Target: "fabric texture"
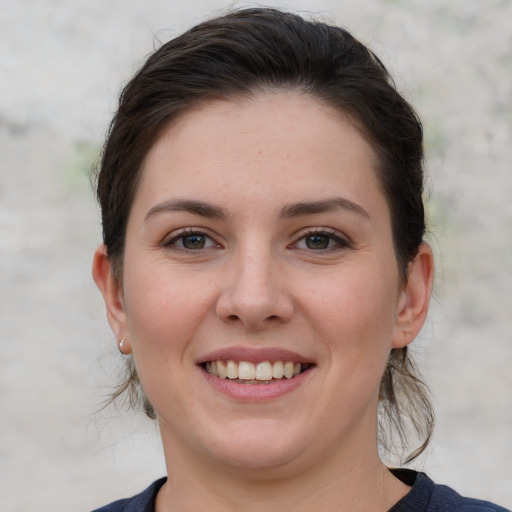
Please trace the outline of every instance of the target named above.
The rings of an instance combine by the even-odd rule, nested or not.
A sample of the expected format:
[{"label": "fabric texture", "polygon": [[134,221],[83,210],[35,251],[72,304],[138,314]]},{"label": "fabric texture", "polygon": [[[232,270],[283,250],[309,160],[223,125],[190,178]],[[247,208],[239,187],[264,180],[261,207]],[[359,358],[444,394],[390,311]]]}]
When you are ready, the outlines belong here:
[{"label": "fabric texture", "polygon": [[506,508],[484,501],[463,497],[452,489],[444,485],[436,485],[426,474],[404,469],[391,470],[391,472],[403,482],[412,487],[408,494],[392,507],[388,512],[509,512]]},{"label": "fabric texture", "polygon": [[[442,485],[437,485],[425,474],[406,469],[395,469],[391,472],[403,482],[411,486],[410,492],[391,508],[388,512],[511,512],[506,509],[497,505],[484,501],[463,497],[449,487]],[[166,481],[166,477],[156,481],[140,494],[130,498],[119,500],[98,509],[92,512],[155,512],[155,502],[158,491]]]},{"label": "fabric texture", "polygon": [[166,478],[162,478],[152,483],[149,487],[139,494],[130,498],[118,500],[110,504],[95,510],[92,512],[155,512],[155,502],[157,494],[160,489],[166,481]]}]

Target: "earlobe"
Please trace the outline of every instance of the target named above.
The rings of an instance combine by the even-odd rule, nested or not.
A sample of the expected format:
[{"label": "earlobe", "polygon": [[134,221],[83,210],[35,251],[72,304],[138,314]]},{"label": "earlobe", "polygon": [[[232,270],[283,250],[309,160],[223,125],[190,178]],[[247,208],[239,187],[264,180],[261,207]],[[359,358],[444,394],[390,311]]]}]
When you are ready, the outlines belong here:
[{"label": "earlobe", "polygon": [[413,341],[420,331],[427,316],[433,283],[434,273],[434,263],[432,251],[429,245],[424,242],[420,247],[417,255],[413,261],[409,264],[408,273],[408,281],[401,293],[398,308],[396,323],[392,343],[392,348],[401,348],[407,345]]},{"label": "earlobe", "polygon": [[[125,339],[127,334],[126,331],[126,315],[123,302],[121,286],[114,278],[110,262],[108,257],[105,245],[100,245],[96,250],[94,254],[92,270],[93,279],[101,292],[105,302],[109,324],[117,340]],[[129,350],[125,341],[124,350]]]}]

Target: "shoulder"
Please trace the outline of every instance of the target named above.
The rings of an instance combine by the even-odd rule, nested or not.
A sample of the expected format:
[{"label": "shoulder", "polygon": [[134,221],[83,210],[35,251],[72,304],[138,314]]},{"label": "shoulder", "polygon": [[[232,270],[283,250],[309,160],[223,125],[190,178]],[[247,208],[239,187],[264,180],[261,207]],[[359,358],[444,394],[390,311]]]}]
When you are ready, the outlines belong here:
[{"label": "shoulder", "polygon": [[434,485],[434,488],[431,501],[432,511],[448,511],[450,510],[464,512],[509,512],[505,508],[489,502],[462,496],[452,489],[444,485]]},{"label": "shoulder", "polygon": [[418,473],[414,471],[401,469],[392,471],[394,475],[405,483],[412,486],[408,494],[393,507],[389,512],[404,512],[413,510],[419,512],[509,512],[507,509],[489,502],[470,498],[464,497],[448,486],[436,484],[424,473]]},{"label": "shoulder", "polygon": [[91,512],[154,512],[154,508],[156,496],[159,490],[165,482],[167,478],[162,478],[154,482],[141,493],[130,498],[123,499],[116,501],[97,509]]}]

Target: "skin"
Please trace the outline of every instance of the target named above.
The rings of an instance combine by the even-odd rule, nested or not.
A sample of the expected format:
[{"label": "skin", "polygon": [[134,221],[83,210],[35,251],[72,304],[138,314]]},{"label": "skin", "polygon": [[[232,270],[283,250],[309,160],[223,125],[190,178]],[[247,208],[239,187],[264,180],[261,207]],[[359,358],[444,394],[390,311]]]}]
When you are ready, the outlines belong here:
[{"label": "skin", "polygon": [[[408,284],[401,283],[393,247],[389,209],[377,179],[375,154],[349,118],[298,92],[263,93],[242,101],[211,101],[175,120],[148,153],[128,221],[122,284],[113,280],[105,248],[100,245],[94,257],[93,275],[105,299],[109,321],[117,339],[125,338],[125,351],[132,352],[143,387],[157,412],[168,469],[168,480],[157,497],[157,511],[234,510],[316,510],[386,511],[409,490],[380,463],[377,448],[377,413],[379,385],[391,348],[408,345],[420,330],[426,316],[432,283],[433,263],[430,247],[424,244],[409,268]],[[231,350],[233,346],[250,352],[255,349],[287,349],[314,364],[295,389],[268,399],[242,399],[226,395],[213,386],[198,363],[214,350]],[[321,202],[314,210],[303,205],[310,202]]]}]

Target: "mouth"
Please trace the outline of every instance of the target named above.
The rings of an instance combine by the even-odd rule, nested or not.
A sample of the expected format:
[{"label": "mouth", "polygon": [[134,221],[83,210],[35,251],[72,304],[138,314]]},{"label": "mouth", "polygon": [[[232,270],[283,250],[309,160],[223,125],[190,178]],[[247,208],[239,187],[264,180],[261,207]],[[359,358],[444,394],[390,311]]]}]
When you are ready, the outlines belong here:
[{"label": "mouth", "polygon": [[200,365],[204,371],[213,376],[222,379],[229,379],[230,381],[242,384],[259,385],[271,384],[286,380],[291,380],[311,369],[313,364],[305,362],[298,362],[282,360],[272,361],[263,361],[256,363],[245,361],[241,361],[217,359],[216,360],[206,361]]}]

